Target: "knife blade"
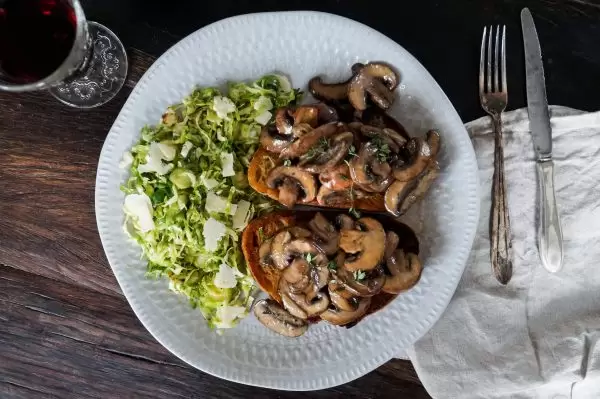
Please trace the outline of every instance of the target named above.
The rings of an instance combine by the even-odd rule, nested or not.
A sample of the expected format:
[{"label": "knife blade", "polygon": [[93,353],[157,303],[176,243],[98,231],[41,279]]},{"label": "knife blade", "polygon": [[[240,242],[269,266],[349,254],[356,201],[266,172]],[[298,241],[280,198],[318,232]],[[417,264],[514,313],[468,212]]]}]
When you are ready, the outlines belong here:
[{"label": "knife blade", "polygon": [[525,56],[527,101],[528,105],[529,123],[533,144],[537,159],[536,165],[540,195],[538,207],[539,216],[538,221],[538,248],[541,262],[544,268],[550,272],[557,272],[562,268],[563,260],[563,237],[556,202],[554,186],[554,164],[552,158],[552,132],[546,92],[544,72],[541,49],[536,29],[531,12],[525,7],[521,13],[521,21],[523,33]]},{"label": "knife blade", "polygon": [[552,158],[552,143],[550,119],[547,99],[543,64],[542,59],[541,49],[536,29],[531,12],[526,8],[522,10],[521,16],[525,53],[526,77],[526,86],[528,109],[531,130],[533,137],[534,148],[538,159]]}]

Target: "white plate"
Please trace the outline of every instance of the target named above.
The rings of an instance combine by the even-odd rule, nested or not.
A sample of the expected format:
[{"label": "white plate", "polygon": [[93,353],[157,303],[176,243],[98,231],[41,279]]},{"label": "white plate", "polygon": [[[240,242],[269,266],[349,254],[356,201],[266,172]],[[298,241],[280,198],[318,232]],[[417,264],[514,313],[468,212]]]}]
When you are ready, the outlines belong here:
[{"label": "white plate", "polygon": [[[386,362],[402,349],[410,346],[434,324],[446,307],[461,277],[472,243],[479,212],[477,169],[473,148],[461,121],[452,105],[434,80],[415,58],[393,41],[368,27],[348,19],[328,14],[312,12],[288,12],[246,15],[230,18],[210,25],[186,37],[161,56],[140,80],[122,109],[106,139],[100,156],[96,185],[96,214],[99,231],[108,260],[131,306],[143,324],[159,342],[190,365],[218,377],[246,384],[288,390],[310,390],[326,388],[356,379]],[[146,264],[140,258],[140,251],[122,232],[122,205],[124,197],[119,188],[127,173],[117,168],[123,153],[138,139],[140,129],[146,124],[155,124],[167,106],[180,100],[196,86],[220,85],[229,80],[248,80],[276,70],[291,77],[294,87],[305,87],[309,78],[320,74],[332,81],[348,77],[351,64],[370,60],[386,61],[398,68],[401,74],[399,97],[391,113],[401,121],[411,134],[422,134],[429,128],[438,128],[443,138],[441,162],[442,173],[420,211],[413,215],[422,219],[413,225],[419,232],[425,265],[419,284],[381,311],[368,317],[350,330],[321,323],[311,327],[305,336],[295,339],[279,336],[262,327],[251,315],[236,328],[220,336],[208,328],[199,311],[191,309],[185,300],[168,290],[166,281],[145,279],[144,275]]]}]

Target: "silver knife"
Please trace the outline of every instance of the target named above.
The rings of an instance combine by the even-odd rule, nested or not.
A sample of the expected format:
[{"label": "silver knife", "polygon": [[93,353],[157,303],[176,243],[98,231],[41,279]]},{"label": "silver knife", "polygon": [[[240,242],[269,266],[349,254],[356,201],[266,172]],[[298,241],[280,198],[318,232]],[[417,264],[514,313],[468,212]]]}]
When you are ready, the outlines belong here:
[{"label": "silver knife", "polygon": [[544,73],[540,44],[531,12],[525,7],[521,13],[521,21],[524,41],[526,74],[526,87],[530,130],[533,137],[533,144],[537,159],[537,169],[540,194],[538,208],[539,213],[538,228],[538,248],[542,264],[546,270],[553,273],[558,271],[562,268],[563,260],[563,240],[559,216],[556,204],[554,185],[554,166],[552,158],[552,134],[546,93]]}]

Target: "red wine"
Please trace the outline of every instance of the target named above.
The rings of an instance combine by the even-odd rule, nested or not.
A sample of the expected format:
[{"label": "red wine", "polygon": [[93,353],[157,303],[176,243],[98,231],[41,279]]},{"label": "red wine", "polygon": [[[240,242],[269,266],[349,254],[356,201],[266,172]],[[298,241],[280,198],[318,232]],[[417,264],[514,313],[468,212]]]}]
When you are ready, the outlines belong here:
[{"label": "red wine", "polygon": [[57,69],[67,57],[73,46],[76,29],[76,17],[73,9],[66,0],[7,0],[3,2],[0,0],[0,75],[16,83],[28,83],[40,80],[49,75]]}]

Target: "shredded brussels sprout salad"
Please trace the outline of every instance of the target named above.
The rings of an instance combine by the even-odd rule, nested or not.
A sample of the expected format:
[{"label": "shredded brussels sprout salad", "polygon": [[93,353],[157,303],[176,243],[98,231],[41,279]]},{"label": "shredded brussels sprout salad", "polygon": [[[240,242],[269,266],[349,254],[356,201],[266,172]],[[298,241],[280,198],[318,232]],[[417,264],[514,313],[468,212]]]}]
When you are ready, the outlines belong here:
[{"label": "shredded brussels sprout salad", "polygon": [[247,181],[247,167],[258,144],[260,129],[272,119],[273,109],[300,101],[300,91],[292,88],[288,79],[278,75],[266,75],[251,83],[229,83],[227,96],[215,88],[197,88],[181,103],[169,107],[158,125],[143,127],[140,141],[124,156],[121,167],[130,168],[131,175],[122,188],[126,195],[124,203],[125,221],[124,229],[141,247],[148,262],[147,273],[150,277],[168,276],[171,289],[186,296],[192,305],[199,308],[211,328],[231,328],[247,315],[253,300],[254,283],[248,272],[238,240],[241,232],[253,216],[272,208],[272,203],[250,188]]}]

